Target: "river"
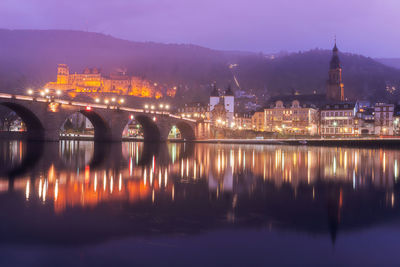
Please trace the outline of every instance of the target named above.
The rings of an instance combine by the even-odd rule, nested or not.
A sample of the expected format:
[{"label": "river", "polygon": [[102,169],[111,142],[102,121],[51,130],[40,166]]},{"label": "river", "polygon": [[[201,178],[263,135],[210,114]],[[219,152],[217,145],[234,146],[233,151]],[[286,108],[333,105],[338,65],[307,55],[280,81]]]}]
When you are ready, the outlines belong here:
[{"label": "river", "polygon": [[100,143],[81,141],[63,141],[51,143],[30,143],[23,141],[2,141],[0,147],[0,266],[249,266],[279,266],[283,265],[312,266],[361,266],[365,265],[396,266],[400,264],[397,249],[400,238],[400,191],[399,176],[400,150],[303,146],[167,143],[158,145],[138,142]]}]

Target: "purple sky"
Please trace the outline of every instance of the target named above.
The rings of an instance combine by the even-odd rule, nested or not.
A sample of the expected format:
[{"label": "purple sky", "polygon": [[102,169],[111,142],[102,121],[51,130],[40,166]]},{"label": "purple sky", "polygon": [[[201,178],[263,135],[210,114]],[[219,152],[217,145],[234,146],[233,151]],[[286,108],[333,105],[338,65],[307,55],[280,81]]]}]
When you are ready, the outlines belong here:
[{"label": "purple sky", "polygon": [[333,36],[337,35],[339,48],[343,51],[358,53],[373,57],[400,57],[400,0],[395,0],[0,0],[0,28],[17,29],[65,29],[86,30],[108,34],[125,39],[137,41],[151,41],[167,43],[191,43],[217,49],[232,50],[241,50],[270,52],[306,50],[314,48],[332,48]]}]

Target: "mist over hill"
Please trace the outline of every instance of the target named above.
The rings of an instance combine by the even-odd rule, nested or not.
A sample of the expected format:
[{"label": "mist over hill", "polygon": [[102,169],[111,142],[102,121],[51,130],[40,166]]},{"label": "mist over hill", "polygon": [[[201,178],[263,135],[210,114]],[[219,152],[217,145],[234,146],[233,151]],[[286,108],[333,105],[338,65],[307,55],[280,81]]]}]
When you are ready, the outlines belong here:
[{"label": "mist over hill", "polygon": [[400,58],[375,58],[375,60],[385,65],[399,69],[400,69]]},{"label": "mist over hill", "polygon": [[[68,64],[71,72],[82,72],[85,67],[98,67],[106,74],[111,73],[120,68],[125,68],[129,74],[153,81],[178,87],[178,99],[189,101],[206,100],[209,95],[211,82],[216,81],[219,87],[225,87],[230,83],[238,90],[233,77],[235,75],[241,89],[254,93],[263,100],[270,96],[283,93],[289,94],[295,91],[302,93],[325,92],[325,88],[331,51],[325,50],[317,50],[274,56],[248,52],[218,51],[194,45],[168,44],[135,42],[118,39],[104,34],[78,31],[48,30],[0,30],[0,91],[22,91],[29,87],[38,87],[56,79],[56,66],[60,63]],[[340,53],[342,64],[346,98],[385,98],[396,99],[399,95],[397,90],[390,96],[385,90],[387,83],[399,88],[400,70],[385,65],[367,57],[352,54]]]}]

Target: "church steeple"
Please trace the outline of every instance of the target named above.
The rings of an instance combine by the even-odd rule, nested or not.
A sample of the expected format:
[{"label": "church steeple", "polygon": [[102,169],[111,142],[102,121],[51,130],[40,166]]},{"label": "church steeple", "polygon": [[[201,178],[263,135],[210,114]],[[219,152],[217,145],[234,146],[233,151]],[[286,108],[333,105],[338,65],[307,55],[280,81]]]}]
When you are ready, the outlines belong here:
[{"label": "church steeple", "polygon": [[336,40],[335,38],[335,43],[333,48],[332,51],[332,57],[330,63],[330,69],[334,69],[341,68],[340,61],[338,54],[338,49],[336,44]]},{"label": "church steeple", "polygon": [[225,92],[225,96],[234,96],[234,94],[231,88],[231,85],[229,84]]},{"label": "church steeple", "polygon": [[337,54],[338,50],[336,43],[336,34],[334,40],[334,45],[333,52],[335,53],[336,52]]},{"label": "church steeple", "polygon": [[212,85],[212,90],[210,96],[213,97],[219,97],[219,93],[217,88],[216,85],[215,81]]},{"label": "church steeple", "polygon": [[327,83],[327,91],[326,93],[327,99],[331,100],[340,101],[344,101],[344,89],[342,81],[342,69],[338,53],[339,52],[336,43],[336,37],[334,46],[332,50],[332,57],[330,61],[329,70],[329,77]]}]

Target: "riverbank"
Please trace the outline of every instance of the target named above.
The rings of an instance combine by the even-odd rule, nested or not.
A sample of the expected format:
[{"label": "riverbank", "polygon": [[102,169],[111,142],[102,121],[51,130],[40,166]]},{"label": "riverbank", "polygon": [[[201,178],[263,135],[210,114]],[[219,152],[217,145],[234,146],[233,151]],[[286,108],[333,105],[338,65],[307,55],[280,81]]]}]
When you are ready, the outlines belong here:
[{"label": "riverbank", "polygon": [[[331,138],[327,139],[323,138],[283,139],[210,139],[206,139],[190,141],[181,140],[181,139],[168,140],[168,142],[175,143],[187,142],[198,143],[221,144],[240,144],[263,145],[288,145],[305,146],[303,145],[312,146],[328,146],[333,147],[337,146],[354,147],[385,147],[400,148],[400,137],[386,138],[378,138],[337,138],[335,139]],[[0,132],[0,140],[26,140],[26,132]],[[59,140],[93,141],[94,137],[90,135],[62,135]],[[122,142],[143,142],[144,140],[140,138],[135,138],[126,137],[122,138]]]},{"label": "riverbank", "polygon": [[359,147],[387,147],[400,148],[400,138],[345,138],[341,139],[218,139],[196,140],[193,142],[198,143],[203,143],[226,144],[241,144],[264,145],[298,145],[317,146],[336,146]]}]

